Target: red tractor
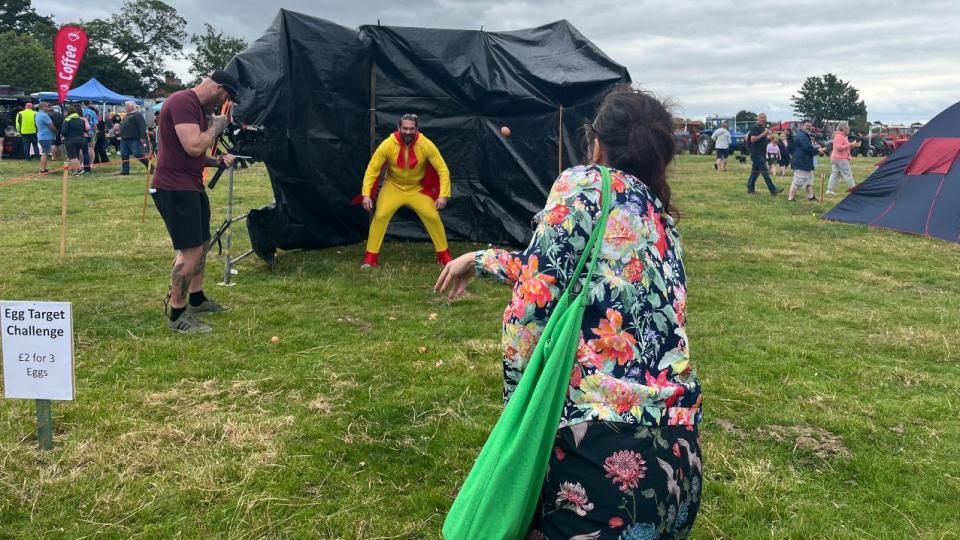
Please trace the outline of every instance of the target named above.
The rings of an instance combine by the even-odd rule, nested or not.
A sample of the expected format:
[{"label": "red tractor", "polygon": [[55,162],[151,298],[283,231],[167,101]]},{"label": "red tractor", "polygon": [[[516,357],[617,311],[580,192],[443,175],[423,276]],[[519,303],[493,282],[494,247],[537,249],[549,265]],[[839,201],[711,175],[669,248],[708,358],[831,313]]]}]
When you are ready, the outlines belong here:
[{"label": "red tractor", "polygon": [[908,141],[912,133],[911,127],[896,125],[886,126],[876,123],[870,126],[870,130],[867,136],[863,137],[862,154],[869,156],[888,156],[894,151]]},{"label": "red tractor", "polygon": [[886,136],[884,139],[884,143],[890,147],[890,154],[897,149],[910,139],[911,131],[909,127],[905,126],[887,126],[886,131]]}]

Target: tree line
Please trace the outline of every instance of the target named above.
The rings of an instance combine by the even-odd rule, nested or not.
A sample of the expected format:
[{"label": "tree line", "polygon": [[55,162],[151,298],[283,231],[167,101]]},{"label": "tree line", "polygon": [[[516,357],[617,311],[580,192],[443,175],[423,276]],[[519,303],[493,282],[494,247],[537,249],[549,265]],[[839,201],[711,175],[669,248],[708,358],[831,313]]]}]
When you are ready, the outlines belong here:
[{"label": "tree line", "polygon": [[[53,90],[55,86],[53,44],[56,33],[63,24],[76,23],[87,31],[89,44],[74,83],[76,87],[92,78],[96,78],[118,93],[137,96],[148,96],[164,87],[166,75],[164,60],[171,58],[186,58],[191,62],[190,73],[195,78],[187,83],[192,85],[213,70],[222,68],[238,53],[248,46],[242,38],[228,36],[206,23],[204,33],[188,35],[186,31],[187,21],[177,13],[176,9],[161,0],[126,0],[115,14],[106,19],[55,22],[52,15],[41,15],[33,8],[31,0],[4,0],[0,5],[0,82],[22,88],[28,93]],[[186,52],[183,45],[188,42],[194,46],[192,52]]]},{"label": "tree line", "polygon": [[[823,128],[827,120],[849,120],[851,129],[856,132],[868,130],[866,105],[859,95],[859,91],[848,82],[844,81],[834,74],[828,73],[822,76],[813,76],[806,79],[795,95],[791,96],[792,108],[798,119],[810,119],[818,128]],[[737,121],[757,121],[757,113],[746,110],[740,110],[735,117]]]}]

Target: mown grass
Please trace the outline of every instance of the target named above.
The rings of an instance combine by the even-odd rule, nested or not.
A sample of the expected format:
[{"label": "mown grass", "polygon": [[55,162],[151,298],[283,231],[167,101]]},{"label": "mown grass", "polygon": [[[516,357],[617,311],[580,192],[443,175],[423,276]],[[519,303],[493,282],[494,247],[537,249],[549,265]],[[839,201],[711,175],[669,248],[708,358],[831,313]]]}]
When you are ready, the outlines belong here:
[{"label": "mown grass", "polygon": [[[438,538],[444,514],[500,410],[499,325],[509,289],[479,281],[466,299],[447,304],[430,291],[437,272],[429,244],[387,244],[382,269],[358,272],[362,245],[281,254],[273,271],[253,259],[240,264],[235,288],[217,287],[223,264],[214,258],[209,265],[208,294],[236,308],[231,313],[207,318],[216,329],[206,336],[179,336],[166,331],[161,312],[172,249],[152,204],[141,224],[142,168],[129,178],[102,173],[71,182],[67,260],[58,264],[60,175],[0,187],[1,299],[71,300],[75,311],[77,401],[55,403],[56,450],[37,452],[33,402],[0,400],[0,538]],[[684,156],[672,172],[689,277],[689,327],[694,361],[704,384],[705,412],[702,432],[706,473],[704,501],[694,538],[956,538],[960,529],[960,424],[960,253],[954,244],[816,219],[828,206],[745,193],[746,166],[733,163],[734,172],[716,175],[708,158]],[[271,193],[263,167],[238,174],[237,203],[244,209],[270,203]],[[0,181],[33,171],[34,164],[2,161]],[[216,222],[223,217],[224,188],[211,192]],[[854,160],[858,180],[868,175],[874,161]],[[456,253],[480,247],[458,243]],[[247,244],[241,226],[236,244]]]}]

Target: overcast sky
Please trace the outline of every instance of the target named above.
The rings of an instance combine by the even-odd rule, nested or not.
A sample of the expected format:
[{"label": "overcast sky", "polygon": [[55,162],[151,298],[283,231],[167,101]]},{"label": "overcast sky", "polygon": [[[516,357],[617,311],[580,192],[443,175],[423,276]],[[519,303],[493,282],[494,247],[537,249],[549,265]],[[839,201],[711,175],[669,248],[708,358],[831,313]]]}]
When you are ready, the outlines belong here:
[{"label": "overcast sky", "polygon": [[[496,30],[511,30],[536,26],[565,18],[616,61],[626,66],[635,82],[678,103],[679,114],[694,118],[710,114],[732,114],[742,109],[767,112],[772,120],[791,118],[790,99],[806,77],[833,72],[859,89],[872,121],[899,122],[926,121],[960,99],[960,13],[955,2],[935,0],[887,1],[710,1],[492,0],[252,0],[216,3],[208,0],[164,0],[188,20],[188,32],[202,32],[203,22],[251,42],[264,33],[281,7],[330,20],[350,28],[379,21],[385,25]],[[121,6],[122,0],[75,1],[59,0],[34,0],[33,5],[42,14],[52,14],[58,22],[106,17]],[[168,66],[187,79],[187,62],[174,60]]]}]

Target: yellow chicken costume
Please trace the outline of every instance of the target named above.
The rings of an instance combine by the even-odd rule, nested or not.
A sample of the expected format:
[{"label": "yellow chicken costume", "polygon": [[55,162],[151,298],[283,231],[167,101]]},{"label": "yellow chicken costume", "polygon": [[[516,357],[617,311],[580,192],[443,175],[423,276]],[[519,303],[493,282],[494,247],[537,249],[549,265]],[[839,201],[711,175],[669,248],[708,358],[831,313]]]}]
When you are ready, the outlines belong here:
[{"label": "yellow chicken costume", "polygon": [[[363,265],[378,266],[378,257],[389,222],[400,207],[407,206],[415,211],[423,223],[434,245],[438,263],[444,266],[453,259],[449,251],[444,228],[436,204],[436,199],[440,197],[449,198],[451,194],[451,186],[449,170],[435,144],[418,131],[410,145],[405,145],[398,130],[381,143],[371,158],[365,173],[361,193],[362,197],[371,197],[376,199],[375,211],[370,227]],[[382,188],[378,194],[373,189],[385,164],[387,169]]]}]

